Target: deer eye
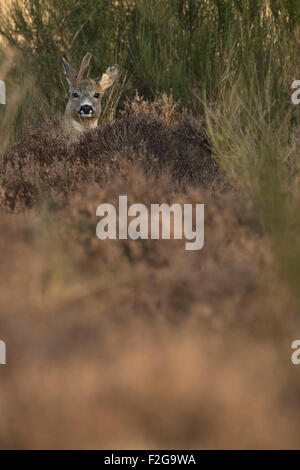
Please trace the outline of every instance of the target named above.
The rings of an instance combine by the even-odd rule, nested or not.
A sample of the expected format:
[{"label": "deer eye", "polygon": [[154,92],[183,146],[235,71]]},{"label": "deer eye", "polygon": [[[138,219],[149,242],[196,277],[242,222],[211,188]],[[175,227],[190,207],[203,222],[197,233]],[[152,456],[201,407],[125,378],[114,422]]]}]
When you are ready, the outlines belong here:
[{"label": "deer eye", "polygon": [[101,93],[95,93],[94,96],[95,98],[99,98],[100,94]]},{"label": "deer eye", "polygon": [[72,97],[74,98],[78,98],[79,96],[77,92],[73,92],[75,93],[72,93]]}]

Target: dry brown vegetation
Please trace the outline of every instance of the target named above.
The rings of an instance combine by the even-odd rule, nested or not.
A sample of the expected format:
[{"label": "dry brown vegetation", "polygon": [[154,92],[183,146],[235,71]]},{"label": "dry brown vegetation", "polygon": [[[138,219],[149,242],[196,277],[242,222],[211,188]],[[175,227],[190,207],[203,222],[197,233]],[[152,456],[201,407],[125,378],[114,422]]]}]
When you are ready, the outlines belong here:
[{"label": "dry brown vegetation", "polygon": [[[45,123],[43,127],[29,127],[25,129],[22,137],[17,144],[11,146],[3,157],[2,174],[3,183],[2,204],[13,210],[31,206],[44,196],[57,199],[66,198],[83,182],[107,183],[108,176],[115,172],[119,173],[122,166],[126,163],[143,168],[148,174],[157,175],[165,171],[183,188],[188,184],[201,184],[204,189],[216,182],[221,185],[220,170],[210,154],[207,138],[204,129],[204,124],[201,118],[196,119],[187,113],[180,114],[175,122],[170,125],[169,121],[174,118],[174,102],[165,98],[165,108],[162,100],[159,101],[162,117],[155,110],[153,104],[149,104],[149,110],[145,110],[146,103],[142,101],[139,106],[139,98],[128,104],[126,109],[116,121],[85,135],[79,144],[67,147],[59,127],[60,123]],[[140,107],[139,113],[135,110]]]},{"label": "dry brown vegetation", "polygon": [[[299,398],[298,369],[290,363],[290,346],[299,325],[294,300],[280,277],[268,243],[257,229],[252,205],[229,186],[210,153],[203,122],[177,110],[172,100],[162,97],[158,106],[136,98],[115,121],[86,135],[79,144],[69,148],[60,137],[55,123],[41,128],[27,127],[21,140],[9,149],[3,157],[1,184],[0,244],[1,248],[0,281],[0,332],[7,345],[7,366],[1,367],[0,408],[0,448],[294,448],[298,446]],[[117,203],[119,194],[128,194],[129,203],[178,202],[205,203],[205,249],[197,252],[184,251],[184,241],[164,241],[98,240],[95,234],[97,206],[103,202]]]}]

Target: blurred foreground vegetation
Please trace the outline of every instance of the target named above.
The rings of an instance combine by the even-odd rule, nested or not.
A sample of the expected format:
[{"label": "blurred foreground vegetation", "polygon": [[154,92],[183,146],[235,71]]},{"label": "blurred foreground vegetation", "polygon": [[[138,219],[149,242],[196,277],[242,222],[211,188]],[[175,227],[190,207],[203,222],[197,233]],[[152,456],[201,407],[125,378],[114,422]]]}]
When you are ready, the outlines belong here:
[{"label": "blurred foreground vegetation", "polygon": [[[33,364],[28,392],[36,397],[23,429],[13,424],[8,410],[0,434],[6,446],[98,446],[108,429],[106,445],[175,446],[230,447],[299,447],[296,430],[299,419],[299,382],[296,369],[288,369],[290,345],[300,327],[300,137],[300,106],[292,105],[292,81],[300,78],[300,3],[291,0],[25,0],[13,0],[0,11],[0,78],[7,80],[8,102],[0,111],[1,154],[0,221],[3,244],[2,277],[11,287],[0,285],[0,319],[13,344],[24,352],[27,363],[44,351],[39,367],[52,362],[45,344],[58,351],[45,395],[40,394],[39,377]],[[167,243],[110,241],[101,245],[95,236],[95,208],[101,201],[114,201],[125,191],[132,202],[206,202],[206,238],[204,251],[188,256],[175,241]],[[105,99],[102,125],[70,150],[66,148],[55,125],[47,121],[62,115],[68,94],[60,62],[63,54],[76,68],[87,51],[93,53],[91,77],[99,75],[110,65],[120,63],[123,72],[119,81]],[[70,407],[63,405],[64,437],[56,432],[61,423],[45,413],[46,434],[39,433],[40,411],[36,412],[35,403],[57,407],[70,401],[67,392],[51,396],[51,384],[60,389],[68,350],[67,390],[73,390],[78,368],[74,337],[81,338],[85,354],[78,361],[88,380],[75,392]],[[9,411],[17,409],[9,387],[2,392]],[[84,395],[84,414],[76,421],[76,409]],[[157,387],[159,371],[163,377],[170,370],[162,389]],[[99,354],[105,375],[100,377],[95,354]],[[90,434],[83,436],[77,423],[89,426]],[[35,341],[28,341],[26,326],[36,333]],[[26,392],[19,397],[21,411],[27,402]],[[28,377],[16,374],[15,380],[24,385]],[[31,439],[27,432],[28,426],[38,430]],[[14,312],[9,321],[1,311]],[[241,344],[235,345],[231,337],[241,337]],[[156,427],[165,412],[163,428]],[[142,332],[137,343],[132,332]],[[99,419],[93,428],[94,409]],[[124,416],[124,431],[118,416]],[[228,356],[237,362],[227,363]]]},{"label": "blurred foreground vegetation", "polygon": [[247,193],[257,206],[257,215],[260,227],[269,233],[280,252],[281,263],[300,298],[300,255],[298,203],[299,145],[298,138],[299,108],[291,104],[291,83],[300,76],[300,4],[291,0],[150,0],[87,1],[69,0],[13,0],[10,5],[2,7],[0,25],[2,67],[6,70],[10,99],[1,124],[3,135],[19,136],[25,121],[40,122],[45,117],[63,111],[67,95],[67,90],[61,67],[61,58],[63,54],[77,68],[87,50],[93,53],[92,74],[98,75],[110,64],[119,63],[124,71],[117,87],[109,97],[109,103],[104,110],[104,119],[113,119],[117,107],[122,108],[124,99],[135,94],[136,88],[145,98],[154,99],[161,92],[172,94],[175,100],[195,114],[206,114],[213,150],[230,176],[231,183]]}]

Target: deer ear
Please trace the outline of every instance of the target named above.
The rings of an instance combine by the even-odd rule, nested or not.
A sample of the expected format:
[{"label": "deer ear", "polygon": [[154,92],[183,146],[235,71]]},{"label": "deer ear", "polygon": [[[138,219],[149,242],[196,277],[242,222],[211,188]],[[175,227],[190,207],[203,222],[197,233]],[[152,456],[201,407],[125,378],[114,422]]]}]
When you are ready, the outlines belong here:
[{"label": "deer ear", "polygon": [[112,86],[116,80],[119,74],[120,69],[119,65],[116,64],[116,65],[109,67],[106,71],[101,77],[97,77],[95,80],[98,82],[102,93],[108,88]]},{"label": "deer ear", "polygon": [[76,80],[77,78],[77,73],[75,69],[68,63],[64,57],[62,59],[62,63],[64,71],[67,81],[70,87]]},{"label": "deer ear", "polygon": [[82,61],[80,69],[78,75],[78,81],[80,81],[88,77],[90,69],[89,65],[90,63],[91,58],[91,54],[89,53],[87,53],[84,57]]}]

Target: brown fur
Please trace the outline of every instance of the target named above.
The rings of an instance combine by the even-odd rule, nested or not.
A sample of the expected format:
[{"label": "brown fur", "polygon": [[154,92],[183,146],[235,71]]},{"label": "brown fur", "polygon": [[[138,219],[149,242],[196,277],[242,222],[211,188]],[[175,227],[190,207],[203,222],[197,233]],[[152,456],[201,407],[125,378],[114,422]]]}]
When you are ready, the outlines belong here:
[{"label": "brown fur", "polygon": [[[65,73],[69,86],[70,96],[66,108],[64,119],[64,132],[70,141],[77,140],[80,135],[87,130],[97,127],[101,112],[101,99],[106,89],[113,85],[118,75],[119,69],[117,65],[108,68],[102,76],[94,79],[89,78],[91,53],[84,56],[78,73],[63,57],[63,65]],[[86,113],[85,109],[89,109],[89,113]]]}]

